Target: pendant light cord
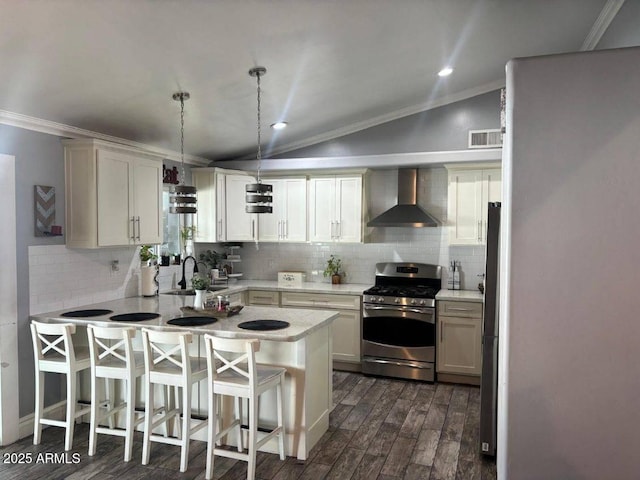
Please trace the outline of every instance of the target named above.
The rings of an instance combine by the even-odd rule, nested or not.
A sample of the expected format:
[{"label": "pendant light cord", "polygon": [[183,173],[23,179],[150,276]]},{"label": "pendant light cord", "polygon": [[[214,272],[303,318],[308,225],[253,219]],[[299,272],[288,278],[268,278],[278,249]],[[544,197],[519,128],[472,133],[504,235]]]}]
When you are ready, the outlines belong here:
[{"label": "pendant light cord", "polygon": [[181,111],[181,185],[184,185],[185,178],[184,159],[184,95],[180,95]]},{"label": "pendant light cord", "polygon": [[257,175],[257,184],[261,183],[260,173],[261,173],[261,115],[261,93],[260,82],[261,72],[256,75],[257,79],[257,160],[258,164]]}]

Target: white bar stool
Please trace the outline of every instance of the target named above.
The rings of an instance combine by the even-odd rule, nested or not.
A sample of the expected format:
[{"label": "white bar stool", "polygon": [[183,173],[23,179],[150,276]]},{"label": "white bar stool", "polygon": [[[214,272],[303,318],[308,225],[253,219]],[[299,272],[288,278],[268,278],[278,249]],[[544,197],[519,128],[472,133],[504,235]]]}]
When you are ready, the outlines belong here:
[{"label": "white bar stool", "polygon": [[[34,444],[37,445],[41,442],[42,425],[51,425],[65,428],[65,451],[72,449],[75,419],[90,412],[90,406],[78,410],[76,408],[77,401],[76,397],[77,381],[76,373],[91,367],[88,348],[74,348],[72,338],[76,328],[74,324],[69,323],[57,324],[32,321],[30,326],[34,352],[35,382]],[[63,421],[43,417],[44,411],[44,372],[65,374],[67,382],[66,417]]]},{"label": "white bar stool", "polygon": [[[255,479],[256,461],[256,452],[262,445],[275,436],[279,437],[279,452],[281,461],[285,459],[284,445],[283,400],[282,388],[286,370],[282,368],[256,364],[255,353],[260,349],[260,341],[256,339],[228,339],[204,335],[209,379],[209,393],[208,397],[209,419],[207,440],[208,444],[205,479],[210,480],[213,474],[214,455],[248,461],[248,470],[247,479],[251,480]],[[217,420],[218,408],[216,395],[226,395],[249,400],[249,439],[248,452],[244,453],[241,434],[238,435],[238,452],[215,447],[216,442],[235,427],[239,433],[242,417],[239,400],[235,402],[236,408],[234,421],[222,430]],[[258,407],[259,395],[272,388],[276,389],[278,426],[258,441],[257,439],[259,411]]]},{"label": "white bar stool", "polygon": [[[185,332],[178,332],[156,331],[143,328],[142,332],[145,368],[145,387],[146,393],[144,439],[143,443],[142,464],[147,466],[150,456],[150,445],[151,441],[181,446],[181,454],[180,471],[185,472],[188,464],[189,444],[190,439],[193,434],[207,425],[207,420],[191,427],[191,410],[192,388],[194,384],[206,378],[207,374],[206,366],[200,364],[202,359],[189,357],[188,345],[192,342],[192,334]],[[157,420],[153,422],[152,415],[154,401],[153,388],[155,384],[177,388],[182,388],[182,409],[177,408],[167,411]],[[173,417],[182,415],[182,427],[178,438],[161,436],[153,434],[153,429],[161,423],[166,422]]]},{"label": "white bar stool", "polygon": [[[144,355],[133,351],[132,340],[135,336],[135,328],[105,327],[100,327],[89,325],[87,329],[91,363],[91,415],[88,456],[92,456],[96,453],[97,434],[104,434],[125,437],[124,462],[130,461],[132,453],[134,428],[143,421],[143,416],[134,421],[135,407],[136,379],[144,374]],[[114,380],[123,380],[126,384],[125,402],[115,406],[113,397],[107,399],[107,411],[98,417],[98,407],[101,403],[97,397],[97,378],[102,378],[107,381]],[[115,429],[113,423],[114,415],[122,410],[126,411],[125,429]],[[99,426],[100,422],[106,419],[110,420],[109,428]]]}]

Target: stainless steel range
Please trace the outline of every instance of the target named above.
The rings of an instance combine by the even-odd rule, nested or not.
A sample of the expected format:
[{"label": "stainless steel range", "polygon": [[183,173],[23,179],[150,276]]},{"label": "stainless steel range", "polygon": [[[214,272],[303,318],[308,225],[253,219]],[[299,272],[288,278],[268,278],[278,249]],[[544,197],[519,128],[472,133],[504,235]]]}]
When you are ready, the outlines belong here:
[{"label": "stainless steel range", "polygon": [[377,263],[376,268],[375,286],[363,292],[362,343],[362,371],[366,374],[396,377],[433,382],[435,377],[435,297],[441,286],[441,267],[436,265],[413,263]]}]

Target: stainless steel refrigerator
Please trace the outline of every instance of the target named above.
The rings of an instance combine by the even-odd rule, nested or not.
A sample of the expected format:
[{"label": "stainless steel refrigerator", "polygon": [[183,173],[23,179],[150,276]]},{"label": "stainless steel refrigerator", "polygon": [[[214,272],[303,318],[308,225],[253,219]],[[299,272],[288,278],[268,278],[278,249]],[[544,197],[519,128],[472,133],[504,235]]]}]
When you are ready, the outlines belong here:
[{"label": "stainless steel refrigerator", "polygon": [[498,344],[499,259],[501,202],[493,202],[488,204],[486,247],[486,257],[484,303],[483,308],[482,365],[481,387],[480,394],[480,450],[482,454],[496,456],[497,428]]}]

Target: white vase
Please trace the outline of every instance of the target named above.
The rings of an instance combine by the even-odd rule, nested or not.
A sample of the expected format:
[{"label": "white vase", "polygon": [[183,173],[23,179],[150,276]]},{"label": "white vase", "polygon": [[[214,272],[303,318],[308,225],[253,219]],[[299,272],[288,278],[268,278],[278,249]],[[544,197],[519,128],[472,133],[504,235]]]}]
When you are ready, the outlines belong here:
[{"label": "white vase", "polygon": [[206,292],[206,290],[195,290],[195,295],[194,304],[193,308],[199,310],[204,308],[204,296]]}]

